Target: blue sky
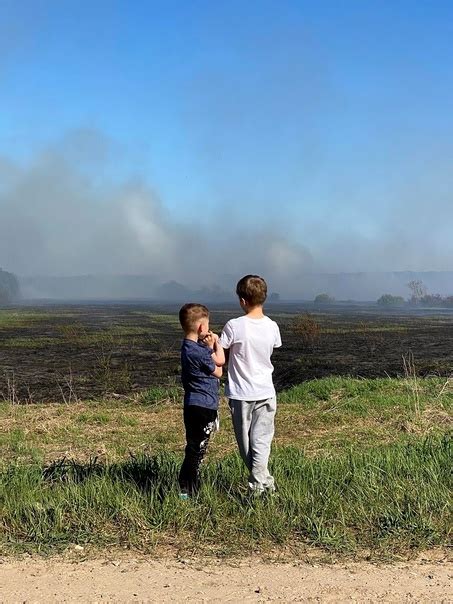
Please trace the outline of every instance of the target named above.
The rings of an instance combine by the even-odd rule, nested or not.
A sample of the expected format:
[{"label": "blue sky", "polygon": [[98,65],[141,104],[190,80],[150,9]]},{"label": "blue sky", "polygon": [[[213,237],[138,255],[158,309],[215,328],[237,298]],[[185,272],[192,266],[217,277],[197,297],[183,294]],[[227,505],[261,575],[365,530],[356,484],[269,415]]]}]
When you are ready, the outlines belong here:
[{"label": "blue sky", "polygon": [[[453,259],[451,248],[439,249],[449,239],[444,212],[451,216],[450,190],[453,129],[453,3],[437,1],[233,2],[153,2],[0,0],[0,155],[25,165],[41,150],[79,129],[94,131],[106,139],[110,159],[97,176],[113,182],[139,177],[156,190],[171,218],[180,222],[225,230],[225,210],[232,225],[260,225],[268,229],[276,224],[292,241],[309,247],[327,269],[336,247],[353,238],[358,253],[369,244],[371,248],[393,228],[394,216],[402,224],[394,233],[407,241],[420,235],[417,219],[409,209],[414,202],[420,221],[429,220],[428,203],[444,216],[434,224],[439,240],[425,266],[410,267],[410,259],[394,264],[395,268],[448,268]],[[383,253],[378,267],[392,268],[392,258]]]}]

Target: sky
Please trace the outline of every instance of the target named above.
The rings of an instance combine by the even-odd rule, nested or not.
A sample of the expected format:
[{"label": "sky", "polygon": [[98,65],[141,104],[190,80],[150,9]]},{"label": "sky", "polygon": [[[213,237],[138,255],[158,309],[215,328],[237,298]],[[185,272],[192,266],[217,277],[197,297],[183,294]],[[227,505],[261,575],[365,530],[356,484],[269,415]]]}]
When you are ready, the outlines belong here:
[{"label": "sky", "polygon": [[453,269],[453,239],[450,234],[453,212],[453,3],[446,1],[319,1],[201,2],[0,0],[0,217],[0,265],[21,274],[155,273],[161,278],[215,282],[216,273],[268,272],[294,281],[303,272],[423,270]]}]

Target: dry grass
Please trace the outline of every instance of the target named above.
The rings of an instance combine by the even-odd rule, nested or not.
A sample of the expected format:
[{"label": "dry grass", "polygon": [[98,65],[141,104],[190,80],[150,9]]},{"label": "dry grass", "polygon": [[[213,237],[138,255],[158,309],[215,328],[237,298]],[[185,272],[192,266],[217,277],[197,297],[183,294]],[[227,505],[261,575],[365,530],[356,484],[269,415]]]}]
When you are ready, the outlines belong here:
[{"label": "dry grass", "polygon": [[[329,378],[324,380],[310,382],[281,394],[276,423],[275,446],[292,445],[303,449],[309,456],[322,454],[331,455],[353,447],[360,448],[402,441],[426,435],[449,432],[452,424],[451,405],[452,393],[440,379],[420,380],[418,388],[419,403],[416,409],[407,393],[406,380],[346,380],[342,378]],[[184,444],[181,403],[178,390],[158,389],[135,399],[125,397],[107,400],[76,402],[72,404],[14,405],[6,403],[0,404],[0,455],[4,461],[52,460],[64,456],[82,460],[97,456],[113,461],[135,454],[162,451],[181,451]],[[236,447],[231,428],[227,402],[223,399],[221,405],[221,430],[213,438],[209,455],[215,459],[234,451]]]}]

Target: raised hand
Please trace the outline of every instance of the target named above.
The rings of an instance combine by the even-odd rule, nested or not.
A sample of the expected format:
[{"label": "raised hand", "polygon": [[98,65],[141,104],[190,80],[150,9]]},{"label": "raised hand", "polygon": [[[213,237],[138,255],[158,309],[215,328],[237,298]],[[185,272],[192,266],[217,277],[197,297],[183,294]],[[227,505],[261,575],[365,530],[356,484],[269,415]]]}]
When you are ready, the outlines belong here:
[{"label": "raised hand", "polygon": [[206,335],[203,340],[203,342],[211,348],[214,348],[217,341],[218,341],[219,337],[219,336],[211,331],[209,331]]}]

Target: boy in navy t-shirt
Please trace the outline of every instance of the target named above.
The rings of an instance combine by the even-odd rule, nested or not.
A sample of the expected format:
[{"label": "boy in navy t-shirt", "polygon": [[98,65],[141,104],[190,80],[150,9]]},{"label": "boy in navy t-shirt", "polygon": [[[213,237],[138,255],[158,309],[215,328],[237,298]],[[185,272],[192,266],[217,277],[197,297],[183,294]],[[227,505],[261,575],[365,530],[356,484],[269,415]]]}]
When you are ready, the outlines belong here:
[{"label": "boy in navy t-shirt", "polygon": [[184,332],[184,338],[181,349],[181,376],[184,389],[184,421],[186,436],[185,456],[179,476],[179,483],[181,491],[180,497],[185,499],[197,492],[199,488],[199,479],[200,467],[207,449],[210,437],[216,426],[219,400],[219,379],[222,374],[222,366],[225,362],[224,352],[218,341],[218,336],[209,330],[209,312],[206,306],[191,303],[183,306],[179,312],[179,319]]}]

